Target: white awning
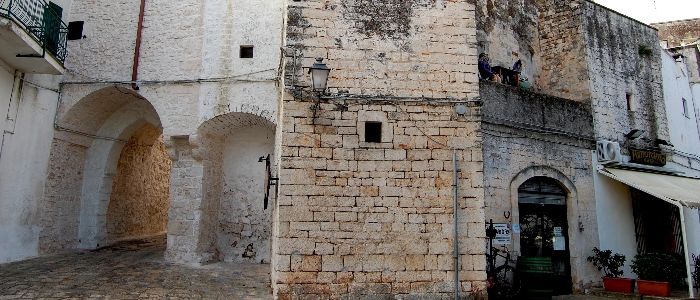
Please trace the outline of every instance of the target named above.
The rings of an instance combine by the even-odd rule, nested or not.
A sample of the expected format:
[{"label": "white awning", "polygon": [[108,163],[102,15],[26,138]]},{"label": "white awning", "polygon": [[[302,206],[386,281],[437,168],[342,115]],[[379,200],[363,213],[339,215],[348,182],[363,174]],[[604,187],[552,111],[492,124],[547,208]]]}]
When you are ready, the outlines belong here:
[{"label": "white awning", "polygon": [[635,188],[675,205],[679,203],[684,206],[694,208],[700,208],[700,179],[685,177],[652,173],[610,168],[604,168],[599,170],[600,173],[627,185]]}]

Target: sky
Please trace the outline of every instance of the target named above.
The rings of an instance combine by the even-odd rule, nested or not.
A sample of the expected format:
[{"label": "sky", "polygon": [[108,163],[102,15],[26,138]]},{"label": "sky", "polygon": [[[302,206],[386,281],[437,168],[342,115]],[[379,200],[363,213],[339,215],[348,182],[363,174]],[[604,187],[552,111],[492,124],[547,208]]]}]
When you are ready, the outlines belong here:
[{"label": "sky", "polygon": [[623,14],[647,24],[654,23],[677,20],[700,18],[700,0],[592,0],[595,2]]}]

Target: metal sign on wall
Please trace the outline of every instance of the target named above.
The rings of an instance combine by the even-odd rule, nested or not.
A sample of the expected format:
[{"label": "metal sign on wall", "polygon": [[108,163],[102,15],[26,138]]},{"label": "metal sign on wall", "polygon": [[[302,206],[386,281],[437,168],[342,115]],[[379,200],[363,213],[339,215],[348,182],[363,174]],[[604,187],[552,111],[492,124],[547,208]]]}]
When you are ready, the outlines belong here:
[{"label": "metal sign on wall", "polygon": [[665,154],[656,151],[644,150],[633,149],[629,149],[631,158],[630,161],[631,163],[635,163],[647,165],[658,166],[662,167],[666,165],[666,158]]},{"label": "metal sign on wall", "polygon": [[[493,223],[493,226],[496,231],[496,235],[494,239],[493,240],[493,244],[511,244],[511,231],[508,223]],[[486,228],[488,229],[489,224],[486,224]]]}]

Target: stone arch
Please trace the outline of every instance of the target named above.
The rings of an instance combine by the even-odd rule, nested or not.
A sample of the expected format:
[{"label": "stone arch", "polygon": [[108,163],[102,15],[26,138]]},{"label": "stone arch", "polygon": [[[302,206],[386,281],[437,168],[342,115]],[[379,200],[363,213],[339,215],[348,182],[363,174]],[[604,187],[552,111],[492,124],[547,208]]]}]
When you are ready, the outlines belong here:
[{"label": "stone arch", "polygon": [[[182,180],[174,174],[185,174],[186,178],[196,178],[201,184],[196,192],[178,192],[178,187],[173,184],[173,190],[177,191],[171,195],[170,221],[187,230],[168,231],[168,239],[187,246],[168,248],[165,259],[176,261],[187,261],[202,262],[216,259],[228,261],[270,262],[271,222],[271,208],[263,211],[262,198],[248,197],[250,193],[262,194],[265,165],[258,162],[259,157],[269,154],[274,154],[276,127],[267,117],[248,113],[231,112],[207,120],[200,125],[195,136],[170,138],[169,153],[174,160],[172,181],[176,182]],[[231,188],[239,184],[240,180],[247,180],[245,188]],[[184,208],[181,204],[194,200],[196,205]],[[186,217],[194,211],[199,212],[193,220]],[[238,190],[238,194],[232,195],[231,190]],[[242,200],[234,204],[232,199]]]},{"label": "stone arch", "polygon": [[[574,281],[572,284],[576,284],[583,271],[578,267],[581,266],[581,259],[585,259],[584,252],[581,248],[583,236],[579,230],[581,214],[579,205],[577,188],[572,180],[562,172],[549,166],[531,166],[521,171],[513,177],[510,183],[510,192],[511,204],[513,208],[519,207],[518,198],[518,188],[527,181],[535,177],[546,177],[552,179],[567,193],[566,200],[568,231],[570,255],[571,276]],[[512,216],[512,220],[513,224],[520,224],[520,216],[519,209],[513,209]],[[513,244],[516,255],[520,255],[520,242],[519,238],[513,238]]]},{"label": "stone arch", "polygon": [[[122,149],[128,140],[137,130],[145,125],[150,124],[162,132],[160,117],[151,103],[136,92],[116,86],[94,90],[76,102],[71,99],[63,105],[56,121],[57,130],[52,147],[49,168],[54,168],[55,173],[50,171],[47,181],[48,195],[41,211],[43,223],[41,230],[46,232],[43,236],[46,249],[56,248],[52,244],[57,243],[62,245],[58,248],[96,248],[106,244],[106,214],[110,198],[113,180],[116,173],[116,166]],[[74,165],[80,164],[78,175],[72,176],[69,181],[54,178],[56,174],[65,175],[62,169],[67,163]],[[68,199],[63,206],[70,206],[70,212],[61,211],[61,205],[55,205],[55,199]],[[67,183],[70,187],[71,194],[66,197],[58,190]],[[65,156],[79,156],[72,161],[66,162]],[[57,235],[70,236],[60,241],[55,241]],[[78,149],[67,155],[73,148]],[[40,236],[40,249],[43,240]]]}]

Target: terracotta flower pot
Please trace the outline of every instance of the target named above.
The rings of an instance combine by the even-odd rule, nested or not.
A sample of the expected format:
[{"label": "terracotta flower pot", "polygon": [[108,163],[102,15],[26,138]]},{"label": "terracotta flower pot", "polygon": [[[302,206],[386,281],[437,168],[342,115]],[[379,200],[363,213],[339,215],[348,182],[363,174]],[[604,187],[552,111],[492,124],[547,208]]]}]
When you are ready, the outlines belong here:
[{"label": "terracotta flower pot", "polygon": [[635,279],[627,278],[602,277],[605,291],[628,293],[633,293],[634,289]]},{"label": "terracotta flower pot", "polygon": [[637,281],[637,285],[639,293],[643,295],[652,295],[666,297],[670,295],[671,288],[671,284],[668,282],[651,281],[638,279]]}]

